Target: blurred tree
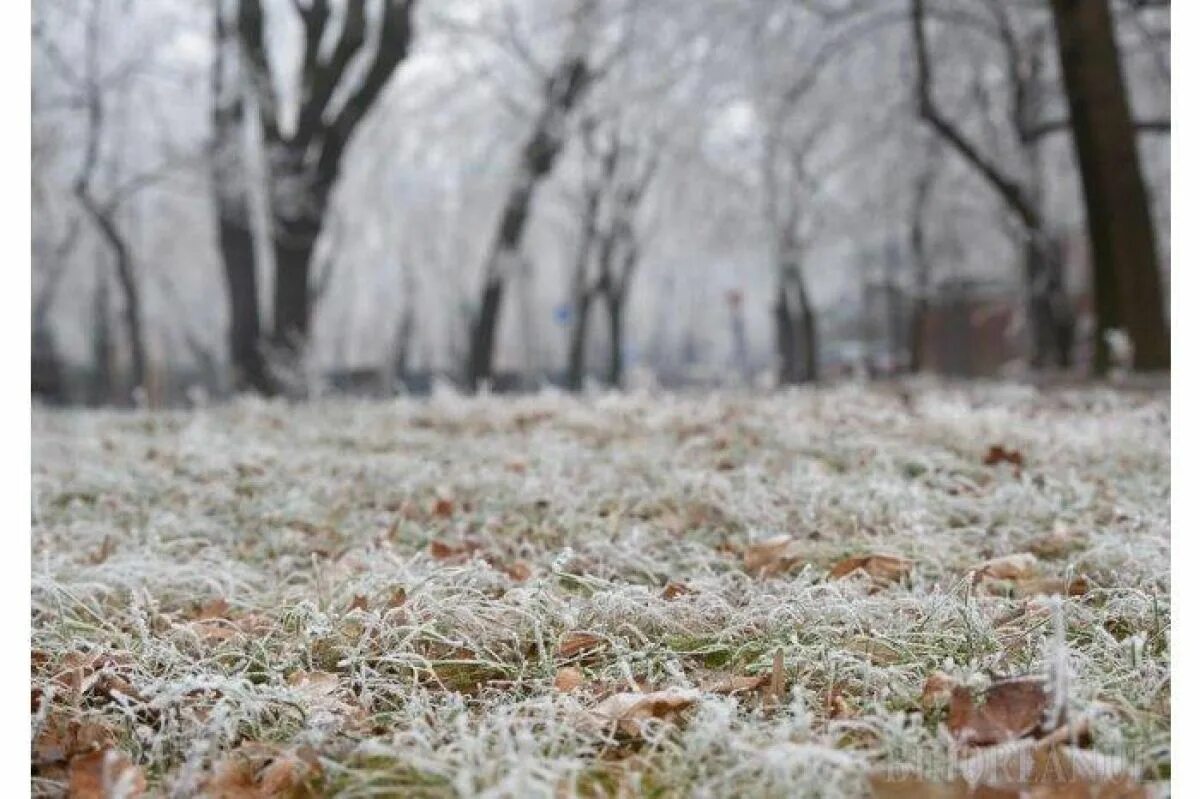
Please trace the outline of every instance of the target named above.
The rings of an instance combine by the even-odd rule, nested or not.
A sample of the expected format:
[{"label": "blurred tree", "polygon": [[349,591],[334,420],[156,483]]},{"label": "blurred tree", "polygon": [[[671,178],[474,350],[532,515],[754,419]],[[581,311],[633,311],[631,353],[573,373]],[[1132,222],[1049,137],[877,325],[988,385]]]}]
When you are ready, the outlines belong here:
[{"label": "blurred tree", "polygon": [[1051,0],[1058,40],[1063,80],[1070,106],[1070,118],[1089,223],[1097,317],[1092,364],[1095,374],[1105,374],[1112,360],[1106,333],[1122,327],[1133,341],[1133,368],[1145,371],[1170,369],[1170,338],[1165,313],[1157,247],[1146,188],[1141,171],[1135,130],[1108,3],[1091,0]]},{"label": "blurred tree", "polygon": [[[413,35],[412,12],[417,0],[381,0],[376,6],[376,31],[369,37],[367,0],[347,0],[341,18],[341,27],[335,36],[329,26],[334,13],[329,0],[297,0],[291,4],[303,28],[303,48],[295,120],[287,126],[275,88],[283,83],[274,70],[265,38],[265,20],[261,0],[239,0],[237,23],[247,76],[255,98],[267,159],[267,193],[275,267],[272,343],[283,359],[293,361],[303,354],[310,332],[311,290],[310,275],[316,242],[325,226],[330,199],[353,135],[381,95],[393,73],[408,54]],[[244,319],[244,338],[253,334],[249,293],[255,288],[243,261],[244,241],[233,241],[238,267],[225,270],[230,278],[231,299]],[[327,38],[333,47],[322,47]]]},{"label": "blurred tree", "polygon": [[[505,283],[517,270],[522,257],[521,248],[535,191],[541,182],[551,173],[567,139],[569,118],[597,76],[596,66],[589,63],[591,38],[594,34],[596,0],[577,0],[572,9],[568,39],[555,66],[541,77],[542,87],[541,98],[502,209],[494,237],[485,261],[483,287],[478,310],[471,322],[467,376],[467,384],[474,389],[492,378],[495,348]],[[525,57],[526,64],[537,73],[541,68],[532,57]],[[524,46],[514,40],[517,50],[525,52]]]}]

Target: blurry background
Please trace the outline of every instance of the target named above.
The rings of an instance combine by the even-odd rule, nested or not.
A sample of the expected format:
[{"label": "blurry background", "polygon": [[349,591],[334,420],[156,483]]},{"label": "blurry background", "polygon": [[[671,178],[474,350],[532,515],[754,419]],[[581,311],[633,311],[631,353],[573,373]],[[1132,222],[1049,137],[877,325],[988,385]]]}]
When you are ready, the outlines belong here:
[{"label": "blurry background", "polygon": [[177,405],[244,391],[301,396],[330,391],[380,394],[427,391],[439,379],[504,391],[546,385],[767,385],[924,371],[961,376],[1106,373],[1115,366],[1155,372],[1169,368],[1170,4],[1143,0],[146,0],[40,0],[33,5],[33,391],[46,402]]}]

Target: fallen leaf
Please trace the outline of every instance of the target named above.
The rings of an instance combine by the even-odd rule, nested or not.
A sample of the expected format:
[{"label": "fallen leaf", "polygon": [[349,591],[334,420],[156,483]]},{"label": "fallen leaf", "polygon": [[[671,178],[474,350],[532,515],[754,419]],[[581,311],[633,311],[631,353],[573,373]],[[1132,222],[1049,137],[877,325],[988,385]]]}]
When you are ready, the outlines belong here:
[{"label": "fallen leaf", "polygon": [[723,695],[735,695],[759,690],[768,686],[771,679],[770,673],[755,675],[731,675],[721,678],[705,687],[704,690],[708,692]]},{"label": "fallen leaf", "polygon": [[673,581],[666,583],[659,597],[665,600],[670,601],[682,596],[696,593],[692,589],[688,588],[684,583]]},{"label": "fallen leaf", "polygon": [[928,708],[944,705],[950,701],[953,690],[957,685],[956,681],[949,675],[941,671],[935,671],[928,676],[924,685],[921,697],[921,705]]},{"label": "fallen leaf", "polygon": [[444,518],[448,518],[454,514],[454,505],[453,501],[447,498],[441,497],[435,500],[432,506],[431,511],[435,517]]},{"label": "fallen leaf", "polygon": [[976,582],[989,578],[1005,580],[1017,580],[1026,579],[1033,576],[1036,570],[1038,562],[1036,556],[1031,553],[1025,552],[994,558],[986,561],[974,569]]},{"label": "fallen leaf", "polygon": [[1017,581],[1014,585],[1014,593],[1017,597],[1048,596],[1058,595],[1069,596],[1082,596],[1088,593],[1090,586],[1089,580],[1082,576],[1078,576],[1068,580],[1062,578],[1048,577]]},{"label": "fallen leaf", "polygon": [[556,691],[563,693],[569,693],[584,684],[585,678],[583,673],[580,669],[573,667],[564,667],[559,669],[556,673],[553,684]]},{"label": "fallen leaf", "polygon": [[71,760],[68,773],[68,796],[72,799],[123,799],[142,795],[146,789],[146,779],[141,769],[132,763],[128,756],[116,749],[109,748],[85,754],[78,755]]},{"label": "fallen leaf", "polygon": [[76,719],[66,719],[59,717],[50,717],[33,737],[31,757],[33,767],[38,773],[53,767],[65,767],[75,756],[113,747],[117,741],[115,732],[107,726],[92,722],[81,722]]},{"label": "fallen leaf", "polygon": [[230,604],[225,598],[214,598],[198,605],[189,616],[190,619],[195,620],[228,619],[230,612]]},{"label": "fallen leaf", "polygon": [[518,560],[501,568],[502,571],[515,581],[519,582],[523,582],[529,579],[533,576],[533,569],[529,564],[522,560]]},{"label": "fallen leaf", "polygon": [[392,593],[387,604],[388,609],[394,609],[403,607],[407,600],[407,595],[405,587],[397,587]]},{"label": "fallen leaf", "polygon": [[805,549],[804,542],[787,535],[779,535],[766,540],[750,544],[743,554],[743,567],[749,572],[764,575],[778,574],[787,571],[801,560]]},{"label": "fallen leaf", "polygon": [[351,601],[348,608],[348,612],[356,610],[367,611],[368,609],[368,598],[364,595],[360,594],[356,594]]},{"label": "fallen leaf", "polygon": [[638,736],[644,733],[647,722],[653,720],[673,722],[680,713],[694,705],[700,697],[699,691],[689,689],[669,688],[665,690],[647,693],[626,692],[616,694],[605,699],[591,710],[591,717],[607,729],[615,729],[629,736]]},{"label": "fallen leaf", "polygon": [[956,686],[952,689],[947,727],[960,743],[972,745],[992,745],[1031,736],[1041,730],[1049,700],[1044,678],[1035,674],[996,681],[985,691],[982,704],[977,705],[970,690],[964,686]]},{"label": "fallen leaf", "polygon": [[322,772],[316,753],[306,747],[286,751],[269,745],[250,742],[243,745],[214,764],[212,772],[204,784],[204,795],[210,799],[274,799],[279,796],[294,799],[314,799],[322,794],[315,784]]},{"label": "fallen leaf", "polygon": [[1007,449],[1000,445],[991,445],[982,460],[985,465],[992,466],[1004,463],[1008,463],[1018,468],[1022,467],[1024,462],[1024,457],[1019,451]]},{"label": "fallen leaf", "polygon": [[1083,546],[1084,540],[1064,525],[1056,523],[1052,532],[1049,534],[1034,540],[1029,544],[1030,551],[1041,558],[1048,559],[1060,558]]},{"label": "fallen leaf", "polygon": [[446,560],[467,554],[468,550],[465,546],[458,546],[447,544],[439,540],[432,540],[429,546],[431,556],[437,560]]},{"label": "fallen leaf", "polygon": [[606,639],[598,635],[582,631],[568,632],[561,641],[556,651],[556,656],[562,659],[572,658],[584,653],[600,648],[607,643]]},{"label": "fallen leaf", "polygon": [[860,569],[875,580],[886,582],[898,581],[910,572],[914,565],[911,560],[893,555],[874,553],[868,555],[856,556],[844,559],[833,566],[830,571],[830,578],[839,579],[854,573]]}]

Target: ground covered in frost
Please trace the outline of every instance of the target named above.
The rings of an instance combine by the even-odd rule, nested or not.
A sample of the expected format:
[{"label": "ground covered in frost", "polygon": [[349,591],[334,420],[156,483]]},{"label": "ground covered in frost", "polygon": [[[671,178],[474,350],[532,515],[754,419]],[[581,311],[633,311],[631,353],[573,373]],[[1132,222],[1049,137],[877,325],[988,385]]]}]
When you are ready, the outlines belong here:
[{"label": "ground covered in frost", "polygon": [[[931,763],[954,755],[945,712],[923,694],[933,672],[977,688],[1010,674],[1049,673],[1066,682],[1071,711],[1093,713],[1090,747],[1126,757],[1144,781],[1169,775],[1169,405],[1166,393],[916,385],[849,386],[767,395],[460,398],[383,402],[325,401],[303,406],[245,400],[226,406],[166,413],[35,410],[33,421],[32,788],[38,794],[86,793],[96,780],[131,794],[411,796],[861,796],[868,772],[888,763]],[[980,582],[971,571],[990,558],[1030,552],[1037,560],[1030,580]],[[901,575],[829,574],[848,556],[889,553],[912,562]],[[610,697],[659,691],[669,699],[622,718]]]}]

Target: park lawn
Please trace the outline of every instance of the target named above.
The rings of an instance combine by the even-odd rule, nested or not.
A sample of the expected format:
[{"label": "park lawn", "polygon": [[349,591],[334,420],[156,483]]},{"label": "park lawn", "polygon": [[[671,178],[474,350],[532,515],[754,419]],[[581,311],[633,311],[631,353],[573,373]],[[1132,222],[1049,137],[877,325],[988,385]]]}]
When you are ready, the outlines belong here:
[{"label": "park lawn", "polygon": [[[243,796],[862,796],[870,773],[899,764],[946,767],[959,755],[944,698],[933,696],[929,676],[980,691],[1008,676],[1045,673],[1070,719],[1089,718],[1088,751],[1119,755],[1138,781],[1164,780],[1170,769],[1169,397],[1165,392],[1035,388],[1001,383],[948,386],[918,382],[874,387],[851,385],[769,394],[464,397],[440,392],[430,400],[269,402],[246,399],[218,407],[161,413],[35,409],[33,423],[31,788],[39,795],[79,794],[107,779],[110,793]],[[982,563],[997,557],[1016,570],[981,574]]]}]

